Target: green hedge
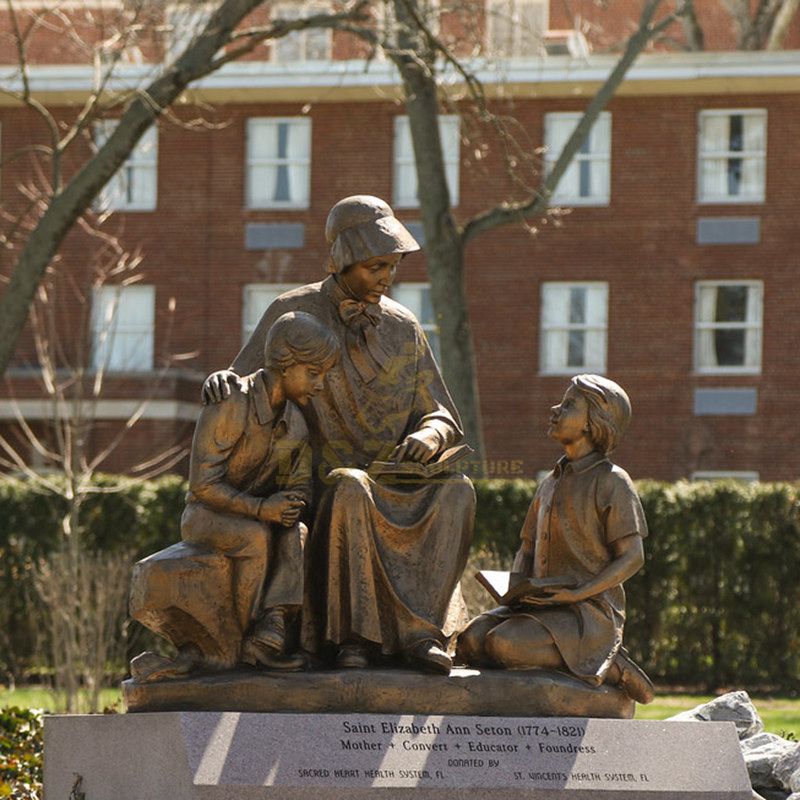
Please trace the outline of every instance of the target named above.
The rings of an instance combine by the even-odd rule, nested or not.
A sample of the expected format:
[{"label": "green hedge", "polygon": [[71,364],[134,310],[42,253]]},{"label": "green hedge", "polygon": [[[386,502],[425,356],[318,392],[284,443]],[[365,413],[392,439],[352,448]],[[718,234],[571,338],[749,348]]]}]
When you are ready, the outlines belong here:
[{"label": "green hedge", "polygon": [[[744,484],[731,481],[666,484],[643,480],[637,483],[651,533],[645,542],[646,566],[626,584],[628,616],[625,643],[653,677],[671,684],[703,685],[707,687],[774,685],[791,689],[800,688],[800,487],[796,484]],[[501,563],[508,563],[518,545],[519,530],[536,487],[533,481],[488,481],[477,484],[476,546],[495,550]]]},{"label": "green hedge", "polygon": [[[673,684],[704,685],[708,687],[770,685],[800,688],[800,486],[793,484],[687,483],[665,484],[642,480],[638,486],[650,527],[645,567],[627,583],[628,603],[627,644],[634,655],[656,679]],[[20,674],[31,662],[35,646],[30,633],[30,605],[25,588],[31,560],[48,551],[55,544],[63,502],[33,492],[25,483],[0,480],[0,645],[4,630],[12,648],[0,647],[0,668]],[[185,486],[181,479],[171,476],[155,481],[134,484],[121,493],[92,495],[84,510],[88,541],[98,550],[126,547],[143,557],[177,540]],[[533,481],[495,480],[477,482],[478,507],[474,548],[497,553],[498,563],[508,564],[517,548],[519,531],[536,487]],[[111,478],[100,479],[107,487]]]}]

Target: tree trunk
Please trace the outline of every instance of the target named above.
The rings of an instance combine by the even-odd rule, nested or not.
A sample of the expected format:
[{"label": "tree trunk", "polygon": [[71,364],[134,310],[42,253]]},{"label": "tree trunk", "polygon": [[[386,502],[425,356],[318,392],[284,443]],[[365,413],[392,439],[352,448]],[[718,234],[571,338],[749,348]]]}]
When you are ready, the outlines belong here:
[{"label": "tree trunk", "polygon": [[0,300],[0,375],[4,374],[25,324],[30,306],[38,286],[49,264],[76,220],[91,204],[108,181],[124,163],[141,137],[167,107],[173,103],[190,83],[212,71],[215,54],[228,41],[231,31],[256,7],[265,0],[225,0],[213,16],[204,32],[184,54],[130,103],[111,137],[68,184],[64,190],[56,194],[23,247],[10,280]]},{"label": "tree trunk", "polygon": [[425,235],[425,247],[433,307],[439,328],[443,376],[461,416],[467,440],[475,450],[478,462],[484,457],[484,452],[474,351],[467,306],[464,278],[462,239],[453,216],[438,123],[439,109],[433,54],[422,55],[427,49],[418,29],[409,15],[404,0],[394,0],[399,26],[399,51],[391,55],[401,74],[416,163],[421,216]]}]

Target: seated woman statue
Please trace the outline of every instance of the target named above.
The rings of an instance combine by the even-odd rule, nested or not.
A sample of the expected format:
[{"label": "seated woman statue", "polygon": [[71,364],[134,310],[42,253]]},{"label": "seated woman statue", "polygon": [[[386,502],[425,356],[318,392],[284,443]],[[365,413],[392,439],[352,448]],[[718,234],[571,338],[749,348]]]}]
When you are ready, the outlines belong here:
[{"label": "seated woman statue", "polygon": [[515,604],[494,609],[475,618],[458,638],[458,655],[469,664],[509,669],[552,668],[566,671],[591,685],[618,684],[637,702],[650,702],[654,693],[649,679],[621,647],[626,605],[622,583],[638,571],[644,563],[642,540],[647,534],[646,520],[639,498],[628,474],[606,458],[619,441],[630,420],[631,408],[627,394],[617,383],[597,375],[574,376],[560,404],[553,407],[547,434],[561,445],[565,453],[538,488],[521,532],[521,545],[513,566]]},{"label": "seated woman statue", "polygon": [[[402,655],[414,666],[447,673],[452,665],[445,644],[457,628],[462,607],[459,584],[472,536],[475,499],[470,480],[455,473],[416,483],[376,481],[366,471],[374,461],[432,462],[463,439],[460,421],[420,325],[409,310],[387,297],[401,258],[420,247],[385,202],[375,197],[358,195],[338,201],[327,218],[326,236],[330,251],[327,279],[283,294],[272,303],[230,369],[242,376],[252,370],[263,348],[264,336],[276,318],[289,311],[311,312],[333,331],[342,348],[342,359],[327,375],[324,390],[310,401],[307,415],[314,458],[314,478],[325,492],[315,509],[315,520],[306,551],[307,578],[302,618],[302,644],[311,653],[332,655],[338,668],[362,668],[384,656]],[[210,376],[203,389],[206,401],[219,401],[237,378],[229,371]]]}]

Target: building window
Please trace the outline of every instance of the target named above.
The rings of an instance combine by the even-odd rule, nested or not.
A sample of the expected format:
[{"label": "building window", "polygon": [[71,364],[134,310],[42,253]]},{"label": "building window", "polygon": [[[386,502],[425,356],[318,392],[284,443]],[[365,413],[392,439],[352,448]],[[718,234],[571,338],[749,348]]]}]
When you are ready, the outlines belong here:
[{"label": "building window", "polygon": [[[97,206],[100,212],[119,211],[148,211],[155,210],[157,202],[157,158],[158,128],[154,125],[144,133],[123,165],[109,181],[100,193]],[[95,128],[95,141],[98,148],[103,146],[113,132],[118,122],[117,120],[105,120],[98,123]]]},{"label": "building window", "polygon": [[204,29],[210,18],[215,5],[208,3],[182,3],[167,6],[165,13],[166,39],[165,50],[165,61],[171,62],[181,55],[193,39]]},{"label": "building window", "polygon": [[552,374],[572,373],[579,371],[604,372],[606,367],[608,283],[602,282],[568,283],[547,282],[542,284],[541,301],[541,372]]},{"label": "building window", "polygon": [[105,286],[97,288],[94,293],[92,321],[93,367],[97,370],[136,372],[153,369],[155,287],[143,285],[129,286]]},{"label": "building window", "polygon": [[307,118],[252,118],[247,121],[247,204],[249,208],[305,208],[309,207],[310,176],[311,120]]},{"label": "building window", "polygon": [[[408,116],[397,116],[395,120],[394,155],[394,192],[393,201],[395,206],[401,208],[418,208],[419,204],[416,166]],[[460,121],[457,115],[439,115],[439,128],[445,164],[446,177],[452,207],[458,206],[459,200]]]},{"label": "building window", "polygon": [[759,481],[759,473],[756,471],[714,470],[696,470],[691,473],[691,481],[711,481],[734,480],[746,483],[754,483]]},{"label": "building window", "polygon": [[[608,205],[610,195],[611,112],[601,112],[580,149],[575,155],[552,195],[552,202],[574,205]],[[583,115],[580,111],[565,113],[549,113],[545,115],[546,170],[551,170]]]},{"label": "building window", "polygon": [[713,110],[699,112],[699,201],[705,203],[764,202],[765,192],[766,135],[767,112],[760,109],[742,110]]},{"label": "building window", "polygon": [[441,354],[438,327],[432,305],[430,287],[429,283],[403,282],[395,285],[391,291],[392,298],[412,312],[419,322],[427,338],[437,363],[441,363]]},{"label": "building window", "polygon": [[762,305],[763,285],[761,281],[722,282],[717,281],[702,281],[696,283],[695,310],[695,368],[700,373],[756,373],[760,371],[761,360]]},{"label": "building window", "polygon": [[[293,32],[283,37],[271,41],[272,61],[280,63],[288,63],[308,61],[329,60],[331,56],[331,29],[317,28],[311,28],[306,30]],[[323,13],[329,13],[330,9],[322,4],[300,3],[273,6],[271,14],[273,19],[293,20]]]},{"label": "building window", "polygon": [[257,325],[266,310],[280,295],[297,287],[299,284],[249,284],[244,287],[243,294],[242,335],[242,345],[246,344],[249,340]]},{"label": "building window", "polygon": [[549,26],[549,0],[488,0],[486,7],[486,42],[488,54],[494,57],[513,57],[538,56],[544,53],[544,35]]}]

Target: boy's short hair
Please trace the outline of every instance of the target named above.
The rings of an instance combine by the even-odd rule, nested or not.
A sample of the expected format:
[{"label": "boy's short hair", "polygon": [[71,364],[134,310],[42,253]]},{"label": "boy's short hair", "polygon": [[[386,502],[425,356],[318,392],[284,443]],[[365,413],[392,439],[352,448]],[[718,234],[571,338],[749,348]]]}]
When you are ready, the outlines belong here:
[{"label": "boy's short hair", "polygon": [[337,362],[340,354],[340,345],[332,331],[313,315],[298,310],[282,314],[273,324],[268,331],[265,344],[265,363],[268,369],[281,370],[297,364],[311,364],[327,370]]},{"label": "boy's short hair", "polygon": [[589,436],[596,449],[605,454],[612,452],[619,443],[630,421],[631,415],[631,405],[627,393],[615,382],[605,377],[593,374],[583,374],[573,377],[571,383],[587,399],[589,426]]}]

